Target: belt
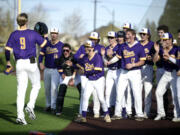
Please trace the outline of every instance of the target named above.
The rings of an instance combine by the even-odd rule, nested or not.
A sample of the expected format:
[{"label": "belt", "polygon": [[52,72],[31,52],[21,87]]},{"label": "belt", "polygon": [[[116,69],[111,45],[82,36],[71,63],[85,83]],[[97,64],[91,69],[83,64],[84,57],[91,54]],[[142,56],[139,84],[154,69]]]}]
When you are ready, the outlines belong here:
[{"label": "belt", "polygon": [[110,70],[117,70],[119,68],[117,67],[109,67]]}]

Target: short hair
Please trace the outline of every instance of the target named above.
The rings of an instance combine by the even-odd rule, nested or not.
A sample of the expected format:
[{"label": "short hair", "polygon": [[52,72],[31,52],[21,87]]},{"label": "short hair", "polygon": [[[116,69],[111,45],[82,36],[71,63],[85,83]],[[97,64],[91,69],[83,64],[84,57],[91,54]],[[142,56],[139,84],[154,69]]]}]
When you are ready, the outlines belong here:
[{"label": "short hair", "polygon": [[157,31],[162,30],[166,33],[169,32],[169,29],[167,25],[160,25],[157,29]]},{"label": "short hair", "polygon": [[136,35],[136,31],[133,29],[127,29],[126,33],[129,32],[133,34],[134,35]]},{"label": "short hair", "polygon": [[24,26],[28,21],[28,15],[26,13],[22,13],[18,15],[17,18],[17,24],[20,26]]},{"label": "short hair", "polygon": [[71,51],[71,47],[70,44],[66,43],[65,43],[63,47],[64,49],[65,47],[70,49]]}]

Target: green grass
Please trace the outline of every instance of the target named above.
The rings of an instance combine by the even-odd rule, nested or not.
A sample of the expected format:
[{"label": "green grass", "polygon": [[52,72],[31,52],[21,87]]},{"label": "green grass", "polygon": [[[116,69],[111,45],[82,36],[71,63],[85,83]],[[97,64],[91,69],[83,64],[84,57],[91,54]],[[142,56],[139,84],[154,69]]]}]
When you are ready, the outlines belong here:
[{"label": "green grass", "polygon": [[[35,111],[37,118],[37,119],[33,121],[29,119],[27,113],[26,115],[26,119],[28,123],[29,124],[25,126],[19,125],[15,123],[16,117],[16,94],[17,90],[16,86],[17,84],[16,77],[12,75],[8,75],[8,76],[1,73],[0,74],[0,125],[0,134],[6,135],[9,134],[22,134],[27,135],[31,131],[38,131],[48,133],[53,133],[57,134],[58,133],[68,125],[73,119],[78,111],[79,103],[79,98],[78,100],[79,95],[77,89],[73,88],[68,88],[67,93],[65,98],[63,114],[59,117],[56,116],[49,113],[44,112],[45,102],[45,98],[43,81],[41,84],[41,88],[37,99],[35,110]],[[26,94],[26,103],[28,103],[31,86],[29,81],[29,83],[28,88]]]}]

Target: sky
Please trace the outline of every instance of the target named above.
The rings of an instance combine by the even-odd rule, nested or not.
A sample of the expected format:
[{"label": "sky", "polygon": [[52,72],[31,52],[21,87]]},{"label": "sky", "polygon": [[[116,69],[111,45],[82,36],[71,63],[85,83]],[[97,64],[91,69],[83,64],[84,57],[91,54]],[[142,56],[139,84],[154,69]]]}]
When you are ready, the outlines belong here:
[{"label": "sky", "polygon": [[[163,11],[166,0],[111,0],[97,0],[97,19],[96,26],[97,28],[103,26],[107,25],[108,23],[112,22],[113,10],[114,12],[114,21],[116,26],[120,28],[121,28],[124,23],[128,22],[137,27],[139,26],[143,27],[145,20],[147,19],[155,21],[156,25],[158,22],[158,20]],[[62,31],[62,26],[64,18],[65,17],[70,15],[77,10],[82,17],[85,27],[84,32],[89,32],[93,31],[94,27],[93,18],[94,20],[94,0],[21,0],[22,13],[23,12],[30,12],[36,6],[40,4],[43,6],[47,13],[48,23],[48,27],[58,27],[61,33]],[[6,10],[8,9],[12,9],[13,7],[13,1],[15,0],[0,0],[0,4],[2,8]]]}]

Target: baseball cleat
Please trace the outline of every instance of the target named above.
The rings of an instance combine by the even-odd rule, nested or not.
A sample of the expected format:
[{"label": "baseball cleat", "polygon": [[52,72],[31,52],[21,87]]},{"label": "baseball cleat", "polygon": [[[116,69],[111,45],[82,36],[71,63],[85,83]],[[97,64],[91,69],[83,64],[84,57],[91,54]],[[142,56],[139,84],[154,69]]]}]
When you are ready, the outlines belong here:
[{"label": "baseball cleat", "polygon": [[143,121],[144,119],[144,117],[136,117],[135,120],[138,121]]},{"label": "baseball cleat", "polygon": [[25,110],[29,115],[29,118],[33,120],[37,119],[36,118],[35,114],[32,108],[31,110],[29,107],[26,107]]},{"label": "baseball cleat", "polygon": [[99,118],[101,116],[98,114],[94,114],[94,118]]},{"label": "baseball cleat", "polygon": [[16,121],[17,124],[23,125],[27,125],[27,123],[25,119],[17,118]]},{"label": "baseball cleat", "polygon": [[172,122],[180,122],[180,118],[174,117],[172,120]]},{"label": "baseball cleat", "polygon": [[86,123],[87,121],[88,120],[84,117],[80,116],[81,117],[77,117],[74,121],[80,123]]},{"label": "baseball cleat", "polygon": [[156,121],[162,120],[165,119],[165,116],[161,115],[158,114],[154,119]]},{"label": "baseball cleat", "polygon": [[144,119],[148,119],[148,118],[147,114],[144,114]]},{"label": "baseball cleat", "polygon": [[56,112],[56,116],[59,116],[63,113],[60,112]]},{"label": "baseball cleat", "polygon": [[117,120],[122,119],[122,116],[113,115],[111,119],[112,120]]},{"label": "baseball cleat", "polygon": [[111,118],[110,118],[109,114],[105,114],[107,115],[104,117],[105,122],[110,123],[111,122]]}]

